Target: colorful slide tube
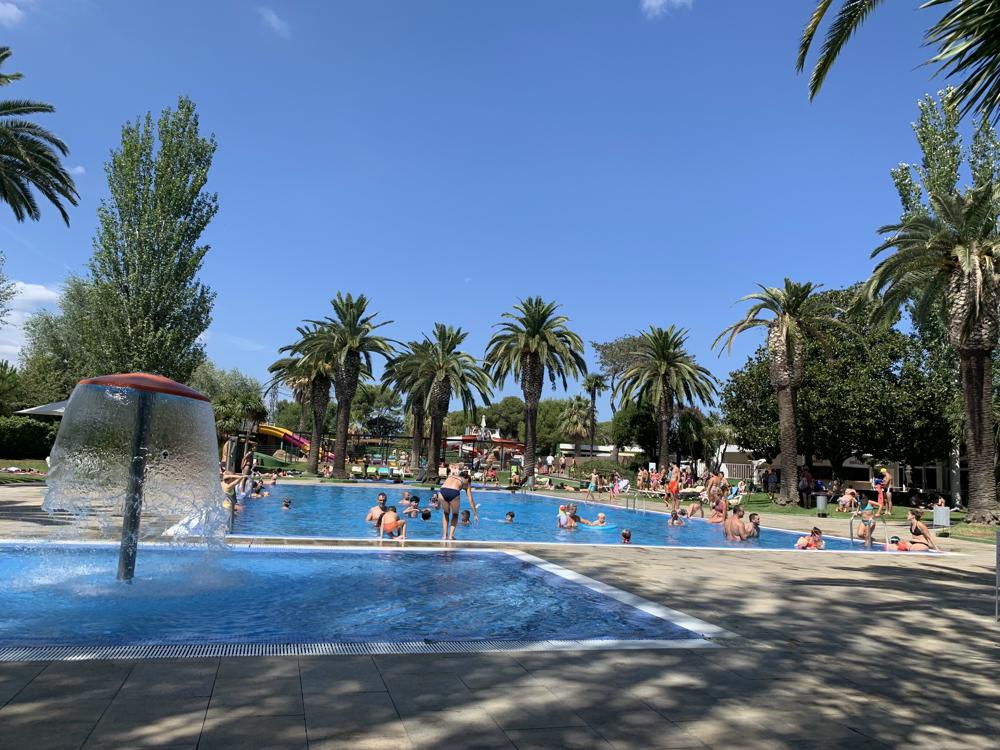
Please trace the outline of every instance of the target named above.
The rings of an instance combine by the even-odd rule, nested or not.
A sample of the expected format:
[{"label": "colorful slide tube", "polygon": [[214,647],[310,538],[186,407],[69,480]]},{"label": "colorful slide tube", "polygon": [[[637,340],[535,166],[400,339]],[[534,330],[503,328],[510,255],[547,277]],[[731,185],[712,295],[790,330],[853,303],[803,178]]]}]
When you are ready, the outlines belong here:
[{"label": "colorful slide tube", "polygon": [[[266,436],[275,437],[297,447],[304,453],[308,453],[310,446],[310,441],[291,431],[274,425],[263,424],[258,427],[258,433]],[[320,461],[332,461],[334,456],[330,453],[320,456]]]}]

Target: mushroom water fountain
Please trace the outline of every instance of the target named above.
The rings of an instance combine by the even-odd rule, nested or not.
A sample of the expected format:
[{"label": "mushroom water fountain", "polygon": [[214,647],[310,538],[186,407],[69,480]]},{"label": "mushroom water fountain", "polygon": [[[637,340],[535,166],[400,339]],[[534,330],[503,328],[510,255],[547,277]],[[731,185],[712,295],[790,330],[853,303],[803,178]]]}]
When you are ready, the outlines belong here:
[{"label": "mushroom water fountain", "polygon": [[159,537],[210,540],[223,538],[229,524],[220,485],[215,422],[211,404],[205,395],[167,378],[142,372],[82,379],[71,393],[51,455],[48,488],[42,507],[48,512],[65,511],[75,516],[79,525],[96,524],[103,533],[113,532],[121,519],[118,580],[131,581],[134,575],[139,540]]}]

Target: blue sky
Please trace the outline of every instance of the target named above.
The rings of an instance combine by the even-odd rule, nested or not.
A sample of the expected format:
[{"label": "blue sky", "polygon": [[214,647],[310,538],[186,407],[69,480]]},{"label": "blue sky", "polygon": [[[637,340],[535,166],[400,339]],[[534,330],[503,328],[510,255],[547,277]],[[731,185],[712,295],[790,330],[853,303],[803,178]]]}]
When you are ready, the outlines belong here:
[{"label": "blue sky", "polygon": [[1,94],[50,101],[59,111],[40,119],[68,142],[82,200],[68,230],[47,207],[42,222],[19,225],[0,208],[0,246],[6,251],[8,275],[24,284],[13,323],[0,333],[0,356],[11,356],[23,315],[52,300],[68,273],[81,271],[90,254],[98,202],[106,192],[103,165],[125,121],[189,95],[198,103],[203,128],[220,142],[209,186],[219,193],[221,210],[204,237],[212,246],[202,278],[219,293],[207,348],[215,362],[260,376],[303,318],[323,317],[336,290],[368,294],[398,340],[417,338],[438,320],[464,327],[470,352],[481,353],[500,314],[528,294],[557,299],[584,340],[604,340],[654,324],[687,326],[691,352],[722,377],[760,342],[752,334],[721,359],[709,348],[716,334],[742,312],[733,303],[758,283],[777,284],[786,275],[839,287],[866,275],[876,227],[898,217],[898,203],[887,171],[899,161],[919,158],[910,128],[919,96],[942,87],[918,42],[933,16],[913,2],[887,3],[851,43],[815,104],[807,103],[806,79],[793,71],[798,34],[814,3],[729,0],[571,0],[484,2],[394,0],[312,3],[193,2],[145,3],[39,0],[0,1],[0,31],[25,79]]}]

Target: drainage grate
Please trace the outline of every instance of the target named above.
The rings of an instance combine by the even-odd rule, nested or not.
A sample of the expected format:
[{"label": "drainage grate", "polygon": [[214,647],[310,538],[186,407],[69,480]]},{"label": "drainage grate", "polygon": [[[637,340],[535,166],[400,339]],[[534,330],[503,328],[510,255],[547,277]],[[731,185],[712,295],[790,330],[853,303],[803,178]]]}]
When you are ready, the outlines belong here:
[{"label": "drainage grate", "polygon": [[0,662],[24,661],[141,660],[188,658],[275,656],[323,656],[482,653],[487,652],[610,650],[718,648],[717,644],[705,639],[678,639],[673,640],[516,640],[373,642],[345,642],[286,644],[166,644],[107,646],[32,646],[0,648]]}]

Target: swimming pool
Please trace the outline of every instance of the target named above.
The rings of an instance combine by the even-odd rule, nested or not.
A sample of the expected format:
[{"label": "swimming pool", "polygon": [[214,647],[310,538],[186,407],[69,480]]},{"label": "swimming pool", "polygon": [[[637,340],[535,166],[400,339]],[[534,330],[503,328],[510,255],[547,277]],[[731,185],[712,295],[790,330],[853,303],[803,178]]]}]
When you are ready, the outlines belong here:
[{"label": "swimming pool", "polygon": [[[480,523],[458,528],[455,538],[462,541],[591,544],[619,544],[621,528],[631,529],[633,545],[790,550],[802,533],[764,528],[760,539],[741,542],[727,542],[720,525],[693,518],[684,527],[668,527],[664,513],[629,510],[620,507],[577,501],[580,516],[592,521],[599,512],[604,512],[610,525],[604,528],[582,526],[575,530],[556,529],[557,509],[561,501],[545,496],[522,493],[474,491],[474,499],[479,505]],[[276,486],[271,497],[244,501],[245,510],[235,516],[233,535],[284,537],[321,537],[367,541],[378,537],[373,524],[363,521],[379,492],[386,492],[389,504],[402,511],[402,489],[381,485],[358,487],[339,485],[300,485],[289,483]],[[429,521],[407,518],[407,537],[420,540],[441,540],[441,515],[435,511]],[[827,538],[826,550],[863,550],[863,545],[845,539]],[[412,490],[421,500],[421,507],[428,506],[429,491]],[[292,509],[283,511],[281,499],[292,498]],[[515,521],[509,524],[504,521],[507,511],[515,512]],[[463,494],[463,509],[468,507]]]},{"label": "swimming pool", "polygon": [[[368,653],[433,652],[530,647],[559,648],[559,643],[622,642],[663,647],[711,646],[705,639],[725,631],[528,555],[494,550],[411,550],[254,548],[206,551],[157,545],[141,545],[134,583],[116,582],[117,546],[102,544],[57,544],[29,546],[0,545],[0,659],[59,658],[59,654],[102,658],[150,655],[169,656],[258,653],[236,649],[234,645],[286,645],[284,653]],[[196,651],[163,646],[202,646]]]}]

